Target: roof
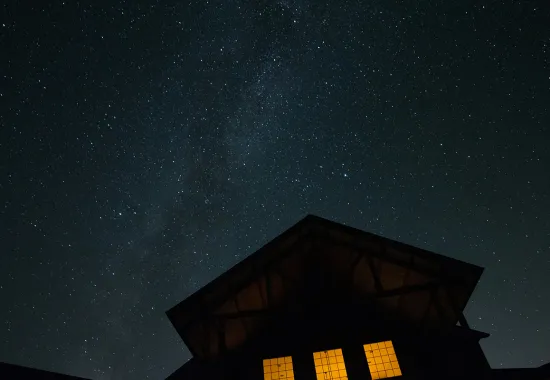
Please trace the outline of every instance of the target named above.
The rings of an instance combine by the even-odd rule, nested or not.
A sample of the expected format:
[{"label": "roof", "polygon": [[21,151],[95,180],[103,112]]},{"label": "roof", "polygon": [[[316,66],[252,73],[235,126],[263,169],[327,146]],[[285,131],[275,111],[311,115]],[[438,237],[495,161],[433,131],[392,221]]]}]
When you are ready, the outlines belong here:
[{"label": "roof", "polygon": [[267,323],[266,315],[278,312],[289,312],[308,303],[303,300],[288,306],[288,300],[307,294],[306,298],[315,298],[315,294],[330,287],[340,296],[352,297],[369,302],[375,302],[399,313],[412,320],[428,319],[439,326],[455,327],[457,323],[466,324],[462,312],[483,272],[483,268],[311,215],[309,215],[248,257],[168,311],[167,315],[194,357],[215,357],[221,349],[233,349],[241,346]]},{"label": "roof", "polygon": [[501,368],[492,370],[492,378],[496,380],[550,380],[550,362],[539,367],[527,368]]},{"label": "roof", "polygon": [[0,362],[0,374],[6,379],[29,379],[52,380],[85,380],[84,378],[73,376],[66,375],[43,370],[7,363]]}]

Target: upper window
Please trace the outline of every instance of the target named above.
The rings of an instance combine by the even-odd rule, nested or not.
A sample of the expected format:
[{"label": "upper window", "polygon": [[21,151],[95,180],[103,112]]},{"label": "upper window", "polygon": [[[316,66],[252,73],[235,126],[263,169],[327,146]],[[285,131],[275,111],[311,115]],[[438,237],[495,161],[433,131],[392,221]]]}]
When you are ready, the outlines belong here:
[{"label": "upper window", "polygon": [[400,376],[402,374],[396,357],[393,345],[391,341],[368,344],[364,345],[364,348],[368,363],[372,379],[379,379]]},{"label": "upper window", "polygon": [[317,380],[334,380],[338,379],[347,380],[347,374],[341,349],[337,349],[333,350],[323,351],[313,353]]},{"label": "upper window", "polygon": [[269,359],[263,359],[264,376],[264,380],[274,380],[283,379],[294,380],[294,376],[292,360],[291,355],[286,357],[282,357]]}]

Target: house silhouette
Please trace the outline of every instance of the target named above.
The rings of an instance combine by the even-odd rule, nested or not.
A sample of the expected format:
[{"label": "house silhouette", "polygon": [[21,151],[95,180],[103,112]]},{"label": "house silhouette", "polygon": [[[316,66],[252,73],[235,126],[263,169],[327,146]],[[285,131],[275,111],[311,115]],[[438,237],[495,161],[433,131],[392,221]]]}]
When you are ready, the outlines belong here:
[{"label": "house silhouette", "polygon": [[194,357],[167,379],[242,379],[288,380],[373,379],[397,377],[403,379],[548,379],[548,366],[530,369],[492,370],[478,342],[490,335],[470,328],[463,311],[483,272],[483,268],[314,216],[308,215],[285,232],[168,311],[167,316]]}]

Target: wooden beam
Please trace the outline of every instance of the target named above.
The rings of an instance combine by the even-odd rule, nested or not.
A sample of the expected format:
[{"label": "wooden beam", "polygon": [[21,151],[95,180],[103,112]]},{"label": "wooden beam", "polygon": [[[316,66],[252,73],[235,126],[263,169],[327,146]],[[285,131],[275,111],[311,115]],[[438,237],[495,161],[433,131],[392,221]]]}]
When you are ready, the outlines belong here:
[{"label": "wooden beam", "polygon": [[460,311],[459,309],[455,303],[453,298],[450,292],[450,289],[446,288],[445,287],[445,291],[447,295],[447,297],[452,308],[458,318],[458,321],[462,327],[469,329],[470,329],[470,327],[461,309]]},{"label": "wooden beam", "polygon": [[428,304],[428,307],[425,309],[424,314],[422,318],[422,323],[426,323],[427,318],[429,314],[429,312],[431,308],[432,303],[434,302],[434,298],[435,296],[433,291],[430,291],[430,296]]},{"label": "wooden beam", "polygon": [[[267,300],[266,297],[265,298],[262,290],[261,277],[256,281],[256,282],[262,303],[263,307],[267,308],[268,306]],[[266,291],[267,293],[267,288]]]},{"label": "wooden beam", "polygon": [[370,255],[366,255],[367,260],[372,276],[373,276],[375,288],[378,293],[384,292],[379,275],[375,267],[374,262],[371,256]]},{"label": "wooden beam", "polygon": [[349,276],[353,279],[354,274],[355,270],[360,262],[361,260],[364,256],[359,253],[358,252],[357,256],[352,263],[351,268],[351,276]]},{"label": "wooden beam", "polygon": [[[385,254],[384,249],[386,245],[391,246],[414,258],[416,254],[420,254],[424,257],[419,248],[409,246],[403,247],[398,247],[403,243],[393,242],[383,238],[377,237],[377,239],[383,239],[386,243],[372,243],[378,245],[378,249],[365,248],[360,245],[355,244],[351,242],[340,241],[336,244],[349,248],[362,255],[375,257],[393,264],[407,268],[410,268],[420,273],[429,275],[433,277],[442,277],[451,278],[461,281],[460,277],[439,271],[421,267],[412,260],[402,260],[390,255]],[[334,243],[333,240],[326,236],[326,235],[314,230],[312,233],[312,238],[321,242],[326,242],[330,244]],[[460,282],[464,285],[464,281]]]},{"label": "wooden beam", "polygon": [[[244,318],[242,318],[241,321],[242,324],[244,329],[247,336],[250,336],[250,331],[249,327]],[[239,312],[242,311],[241,310],[239,306],[238,297],[235,297],[235,307],[238,313]]]},{"label": "wooden beam", "polygon": [[266,283],[267,303],[267,307],[269,308],[272,304],[273,297],[272,292],[271,281],[270,276],[270,272],[268,271],[265,272]]},{"label": "wooden beam", "polygon": [[351,289],[353,289],[355,285],[354,280],[354,275],[357,268],[359,264],[363,258],[363,255],[357,253],[357,256],[353,261],[350,267],[349,285]]},{"label": "wooden beam", "polygon": [[439,301],[439,298],[437,294],[438,289],[436,288],[432,288],[430,292],[431,294],[432,300],[439,316],[441,321],[443,322],[448,319],[444,309]]}]

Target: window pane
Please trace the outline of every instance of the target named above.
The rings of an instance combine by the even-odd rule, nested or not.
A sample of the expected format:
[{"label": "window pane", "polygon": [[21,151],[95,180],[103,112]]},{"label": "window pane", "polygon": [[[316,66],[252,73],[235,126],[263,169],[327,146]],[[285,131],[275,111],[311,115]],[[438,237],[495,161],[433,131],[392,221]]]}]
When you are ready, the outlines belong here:
[{"label": "window pane", "polygon": [[268,359],[263,359],[264,380],[289,380],[294,378],[292,360],[293,359],[289,356],[285,357]]},{"label": "window pane", "polygon": [[380,379],[392,377],[401,376],[401,372],[392,342],[393,341],[385,341],[383,342],[373,343],[364,345],[364,349],[372,379]]},{"label": "window pane", "polygon": [[347,380],[347,374],[341,349],[336,349],[332,350],[317,352],[313,354],[317,380]]}]

